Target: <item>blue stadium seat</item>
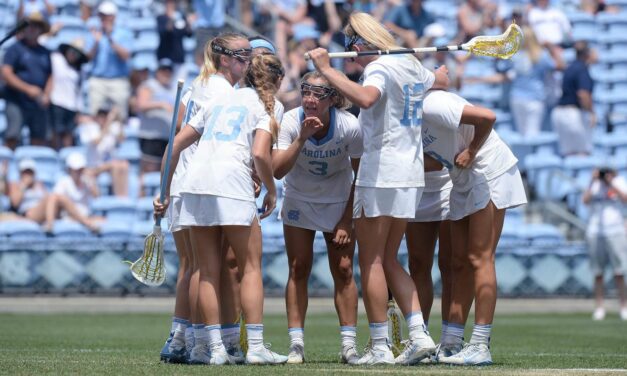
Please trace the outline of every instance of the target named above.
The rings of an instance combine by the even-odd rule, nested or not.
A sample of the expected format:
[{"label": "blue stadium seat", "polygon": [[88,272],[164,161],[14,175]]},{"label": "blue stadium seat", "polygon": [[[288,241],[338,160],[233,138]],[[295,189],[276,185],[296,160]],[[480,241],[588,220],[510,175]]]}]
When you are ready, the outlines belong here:
[{"label": "blue stadium seat", "polygon": [[147,220],[152,222],[153,212],[153,196],[148,196],[146,197],[142,197],[137,200],[137,215],[140,220],[145,221]]},{"label": "blue stadium seat", "polygon": [[128,223],[124,223],[115,221],[110,221],[108,220],[101,225],[99,233],[100,237],[107,239],[115,240],[120,241],[125,241],[129,239],[132,235],[132,229]]},{"label": "blue stadium seat", "polygon": [[0,234],[13,239],[41,239],[45,237],[45,234],[40,226],[36,223],[32,221],[26,220],[16,220],[12,221],[3,221],[0,227]]},{"label": "blue stadium seat", "polygon": [[564,236],[558,228],[550,224],[538,223],[528,224],[519,229],[519,235],[529,241],[530,241],[532,246],[546,247],[559,246],[564,244],[565,240]]},{"label": "blue stadium seat", "polygon": [[[133,223],[132,232],[134,236],[143,238],[152,233],[155,224],[153,221],[143,220],[141,221],[137,221]],[[161,226],[164,233],[167,229],[167,224],[162,220]]]},{"label": "blue stadium seat", "polygon": [[133,54],[144,52],[150,52],[154,54],[159,44],[159,37],[157,33],[147,33],[140,38],[136,38],[133,42],[132,46],[132,50]]},{"label": "blue stadium seat", "polygon": [[112,189],[112,178],[110,173],[108,172],[103,172],[98,175],[97,179],[97,183],[99,191],[99,194],[104,196],[108,196],[113,194]]},{"label": "blue stadium seat", "polygon": [[0,194],[0,212],[7,212],[10,208],[10,200],[8,196]]},{"label": "blue stadium seat", "polygon": [[114,155],[114,159],[120,159],[127,160],[133,165],[138,165],[139,161],[141,157],[141,151],[137,142],[133,143],[122,143],[117,149]]},{"label": "blue stadium seat", "polygon": [[537,196],[542,199],[558,199],[563,197],[566,193],[563,181],[559,176],[553,176],[558,172],[562,170],[563,163],[560,156],[550,153],[541,152],[532,154],[526,156],[524,162],[527,172],[527,177],[530,184],[534,189]]},{"label": "blue stadium seat", "polygon": [[13,151],[10,149],[4,146],[0,145],[0,163],[6,162],[5,161],[10,163],[13,159]]},{"label": "blue stadium seat", "polygon": [[160,172],[150,172],[143,174],[142,180],[143,192],[143,196],[154,197],[158,194],[160,190],[161,176]]},{"label": "blue stadium seat", "polygon": [[129,198],[113,196],[102,196],[94,199],[91,204],[94,214],[106,217],[108,221],[112,221],[129,224],[136,220],[136,203]]},{"label": "blue stadium seat", "polygon": [[83,238],[90,237],[91,235],[90,231],[81,224],[77,222],[66,220],[58,220],[54,222],[53,227],[52,233],[55,238]]}]

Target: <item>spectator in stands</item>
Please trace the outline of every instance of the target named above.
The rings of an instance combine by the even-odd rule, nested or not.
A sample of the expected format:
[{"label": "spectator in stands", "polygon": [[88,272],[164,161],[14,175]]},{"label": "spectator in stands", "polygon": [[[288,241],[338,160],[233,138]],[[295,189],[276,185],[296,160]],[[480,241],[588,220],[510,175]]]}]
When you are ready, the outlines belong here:
[{"label": "spectator in stands", "polygon": [[195,17],[194,29],[196,41],[195,52],[195,59],[202,62],[204,57],[205,46],[208,41],[219,34],[224,31],[226,10],[224,0],[193,0],[192,2],[195,13]]},{"label": "spectator in stands", "polygon": [[80,0],[79,3],[79,17],[86,23],[92,18],[94,9],[98,3],[98,0]]},{"label": "spectator in stands", "polygon": [[466,42],[475,36],[482,34],[486,28],[490,28],[498,23],[497,16],[497,6],[488,0],[469,0],[459,5],[457,17],[459,30],[458,39],[461,42]]},{"label": "spectator in stands", "polygon": [[48,198],[48,193],[44,184],[36,179],[36,164],[34,160],[30,159],[23,159],[18,163],[19,175],[19,181],[9,183],[9,195],[11,206],[16,211],[18,215],[22,216],[27,219],[40,223],[44,222],[45,216],[46,205]]},{"label": "spectator in stands", "polygon": [[313,64],[304,59],[304,53],[316,48],[319,46],[317,41],[320,34],[313,25],[301,24],[293,28],[294,34],[294,38],[289,44],[289,51],[288,58],[289,64],[285,65],[287,68],[285,76],[282,81],[281,85],[281,89],[277,94],[277,98],[282,102],[285,107],[285,112],[300,105],[300,81],[302,76],[309,71],[314,70]]},{"label": "spectator in stands", "polygon": [[49,24],[40,13],[32,13],[28,18],[29,23],[22,33],[21,38],[8,48],[5,54],[1,72],[7,84],[6,95],[6,104],[7,128],[5,134],[5,142],[8,147],[15,149],[21,137],[22,125],[29,125],[31,145],[42,145],[46,144],[47,128],[47,108],[50,102],[50,92],[52,88],[50,52],[38,42],[38,38],[49,30]]},{"label": "spectator in stands", "polygon": [[587,155],[592,152],[592,142],[591,129],[596,125],[596,117],[594,113],[592,96],[593,82],[587,66],[595,61],[595,53],[591,51],[586,42],[581,41],[575,43],[576,59],[564,72],[562,87],[562,96],[551,115],[551,119],[554,129],[558,134],[559,153],[563,156],[580,154]]},{"label": "spectator in stands", "polygon": [[137,95],[139,87],[146,81],[150,78],[150,68],[146,65],[141,64],[137,64],[133,66],[130,74],[130,78],[131,94],[129,100],[129,112],[130,116],[138,116],[139,112],[140,112],[137,107]]},{"label": "spectator in stands", "polygon": [[46,212],[44,228],[45,232],[51,232],[53,228],[54,222],[57,218],[66,216],[82,224],[94,232],[99,231],[99,223],[103,221],[103,218],[90,215],[89,205],[91,200],[98,196],[98,189],[93,179],[84,173],[86,166],[86,159],[84,155],[80,153],[71,153],[66,160],[66,165],[68,169],[68,175],[58,180],[53,189],[53,193],[47,201],[46,206]]},{"label": "spectator in stands", "polygon": [[55,12],[55,7],[50,1],[46,0],[19,0],[19,3],[17,13],[17,19],[20,20],[23,18],[28,18],[31,14],[35,14],[37,13],[43,15],[44,18],[47,19]]},{"label": "spectator in stands", "polygon": [[603,168],[594,171],[591,183],[583,196],[583,203],[590,205],[591,209],[586,236],[591,263],[591,269],[594,274],[595,308],[593,315],[593,320],[604,320],[606,312],[603,305],[604,293],[604,271],[608,261],[612,267],[615,279],[615,283],[620,301],[620,316],[623,321],[627,321],[627,295],[625,289],[624,275],[627,270],[627,239],[625,227],[625,220],[623,213],[627,199],[627,181],[622,177],[617,175],[616,170],[609,168]]},{"label": "spectator in stands", "polygon": [[103,108],[99,110],[94,118],[87,116],[81,117],[81,123],[79,127],[79,132],[81,143],[87,147],[86,160],[87,174],[95,178],[102,173],[107,172],[111,175],[113,192],[114,195],[124,197],[128,196],[128,175],[129,165],[128,161],[115,158],[114,153],[119,143],[123,141],[124,137],[121,124],[118,118],[118,111],[116,107],[110,108]]},{"label": "spectator in stands", "polygon": [[550,0],[534,0],[534,4],[528,13],[527,18],[529,24],[535,33],[539,42],[544,45],[545,44],[561,45],[565,42],[568,42],[571,37],[571,24],[567,17],[560,9],[554,8],[549,6]]},{"label": "spectator in stands", "polygon": [[173,69],[172,62],[168,59],[161,59],[154,78],[149,79],[139,87],[137,97],[137,108],[139,112],[140,124],[139,137],[141,152],[141,173],[160,170],[161,161],[168,142],[175,98],[173,79]]},{"label": "spectator in stands", "polygon": [[[319,44],[323,46],[328,46],[333,37],[342,27],[342,22],[339,13],[342,9],[343,1],[325,0],[309,0],[307,7],[307,17],[314,21],[315,27],[321,34],[319,40]],[[343,34],[339,33],[340,38],[339,44],[343,43]]]},{"label": "spectator in stands", "polygon": [[436,21],[431,14],[424,9],[422,0],[407,0],[405,4],[394,7],[385,17],[385,26],[401,38],[405,46],[410,47],[416,47],[424,45],[423,37],[425,28]]},{"label": "spectator in stands", "polygon": [[75,119],[79,106],[81,94],[81,66],[87,62],[87,56],[83,49],[83,40],[78,39],[70,43],[65,43],[61,44],[58,51],[51,54],[52,70],[52,84],[50,114],[51,129],[53,130],[53,145],[57,148],[73,146],[74,142],[73,134],[76,124]]},{"label": "spectator in stands", "polygon": [[175,65],[179,66],[185,62],[185,52],[183,44],[183,38],[192,36],[191,22],[177,10],[177,1],[173,0],[166,0],[165,5],[165,13],[157,17],[157,28],[159,33],[160,41],[157,50],[157,59],[169,58]]},{"label": "spectator in stands", "polygon": [[266,1],[261,4],[261,12],[272,15],[273,18],[276,18],[275,24],[274,37],[277,49],[277,54],[285,66],[288,59],[288,40],[293,34],[292,26],[306,21],[307,9],[307,0],[277,0],[275,1]]},{"label": "spectator in stands", "polygon": [[582,11],[592,15],[596,15],[601,12],[610,13],[618,13],[621,11],[620,7],[612,5],[608,5],[604,0],[581,0],[580,4],[580,8]]},{"label": "spectator in stands", "polygon": [[131,54],[129,48],[132,44],[132,34],[119,24],[114,26],[117,10],[117,6],[112,1],[103,1],[98,8],[98,13],[101,24],[99,28],[93,28],[87,49],[89,58],[94,61],[89,82],[89,105],[91,114],[95,114],[97,110],[103,107],[108,100],[114,103],[120,108],[122,118],[126,120],[128,109],[128,101],[130,94],[130,87],[128,78],[129,72],[129,61]]}]

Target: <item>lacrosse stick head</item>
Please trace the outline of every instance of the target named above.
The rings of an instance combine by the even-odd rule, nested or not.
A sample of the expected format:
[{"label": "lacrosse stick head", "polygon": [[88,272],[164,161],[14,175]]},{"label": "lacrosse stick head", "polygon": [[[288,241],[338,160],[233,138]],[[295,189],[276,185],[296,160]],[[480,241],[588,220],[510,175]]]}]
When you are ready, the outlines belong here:
[{"label": "lacrosse stick head", "polygon": [[496,36],[478,36],[470,40],[465,46],[471,53],[482,56],[496,57],[502,59],[510,59],[520,48],[523,41],[523,33],[520,27],[516,24],[512,23],[503,34]]},{"label": "lacrosse stick head", "polygon": [[150,286],[159,286],[165,281],[166,273],[164,255],[164,237],[159,226],[154,226],[152,233],[145,238],[143,254],[141,258],[131,264],[131,270],[133,277],[143,284]]}]

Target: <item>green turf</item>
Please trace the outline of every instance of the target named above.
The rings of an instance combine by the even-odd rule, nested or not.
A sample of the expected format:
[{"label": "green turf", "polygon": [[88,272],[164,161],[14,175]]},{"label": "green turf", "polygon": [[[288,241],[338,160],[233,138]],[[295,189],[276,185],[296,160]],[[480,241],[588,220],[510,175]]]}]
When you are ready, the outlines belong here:
[{"label": "green turf", "polygon": [[[0,315],[0,374],[24,374],[41,375],[78,374],[136,375],[187,374],[193,375],[222,374],[258,375],[263,374],[337,374],[349,372],[353,374],[416,374],[460,374],[460,369],[440,365],[405,368],[398,367],[356,368],[338,364],[339,337],[335,315],[309,315],[306,327],[306,348],[307,364],[300,366],[269,366],[263,367],[229,366],[214,368],[201,366],[168,365],[159,363],[159,352],[169,328],[168,315],[113,314],[91,315],[6,315]],[[601,322],[592,322],[588,315],[538,315],[527,314],[512,316],[498,315],[492,337],[492,352],[495,365],[473,372],[495,374],[558,374],[569,373],[552,370],[543,372],[543,368],[587,368],[627,368],[627,324],[613,317]],[[281,353],[287,350],[287,335],[285,314],[265,317],[266,341],[272,343],[272,349]],[[359,332],[361,346],[367,338],[365,319],[361,316]],[[437,341],[441,332],[435,316],[430,330]]]}]

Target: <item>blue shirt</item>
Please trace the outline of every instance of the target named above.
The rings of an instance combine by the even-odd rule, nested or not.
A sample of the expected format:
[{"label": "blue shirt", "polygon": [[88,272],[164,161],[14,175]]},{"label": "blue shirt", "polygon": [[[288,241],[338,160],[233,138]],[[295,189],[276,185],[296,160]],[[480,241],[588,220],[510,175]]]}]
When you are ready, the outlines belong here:
[{"label": "blue shirt", "polygon": [[[98,48],[94,58],[91,75],[95,77],[104,78],[126,78],[129,74],[129,67],[128,60],[122,60],[113,49],[108,39],[103,35],[98,44]],[[131,32],[116,25],[111,35],[111,39],[118,45],[130,50],[133,40]],[[86,50],[90,51],[95,42],[91,35],[87,38],[86,45]]]},{"label": "blue shirt", "polygon": [[523,52],[517,54],[513,56],[512,60],[515,77],[512,81],[510,95],[518,99],[525,99],[537,101],[544,101],[546,98],[546,90],[544,82],[547,75],[555,69],[555,63],[548,53],[544,51],[535,65],[528,54]]},{"label": "blue shirt", "polygon": [[[18,41],[7,49],[4,58],[3,65],[7,65],[11,66],[15,75],[23,81],[27,83],[44,89],[49,78],[52,72],[50,53],[46,48],[40,45],[33,47],[28,46],[20,41]],[[27,103],[36,104],[26,94],[7,86],[7,99],[20,103]]]},{"label": "blue shirt", "polygon": [[394,23],[396,25],[401,28],[409,30],[414,30],[418,37],[422,36],[425,28],[430,24],[435,22],[434,18],[422,7],[419,15],[413,14],[409,5],[401,5],[392,9],[385,17],[385,21]]},{"label": "blue shirt", "polygon": [[577,107],[581,107],[577,95],[577,91],[581,90],[585,90],[592,93],[593,87],[593,81],[589,73],[587,65],[582,60],[576,60],[564,72],[562,84],[562,96],[558,104],[561,105],[576,105]]},{"label": "blue shirt", "polygon": [[223,0],[194,0],[193,2],[194,8],[198,16],[198,18],[195,26],[202,28],[222,28],[225,23],[225,5]]}]

